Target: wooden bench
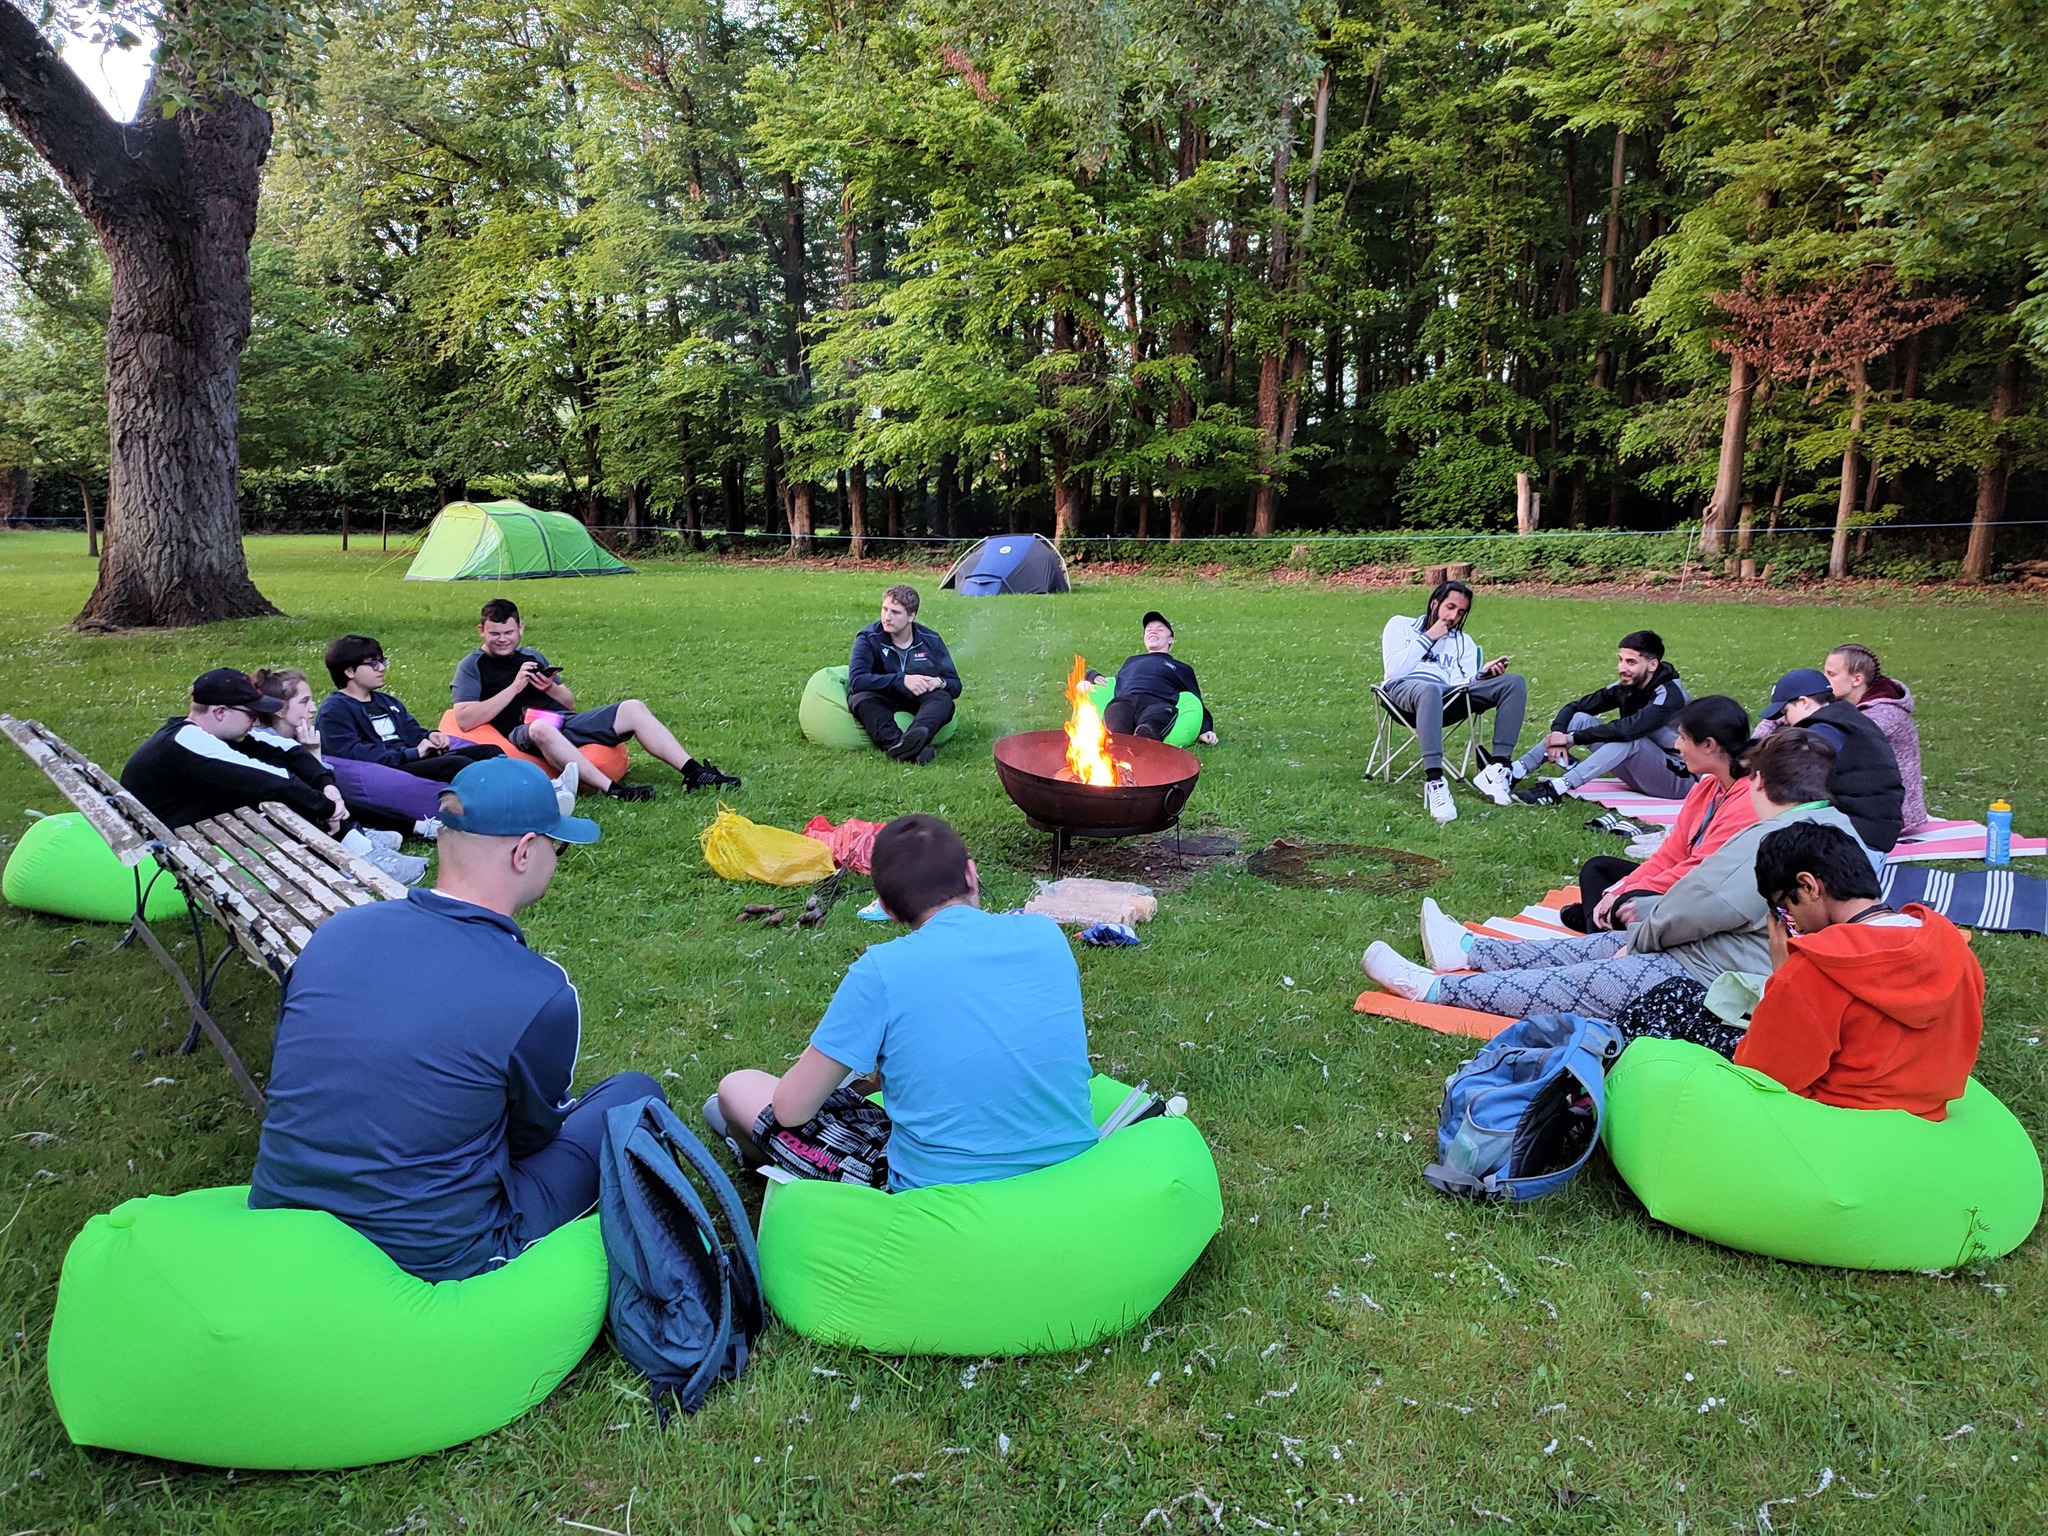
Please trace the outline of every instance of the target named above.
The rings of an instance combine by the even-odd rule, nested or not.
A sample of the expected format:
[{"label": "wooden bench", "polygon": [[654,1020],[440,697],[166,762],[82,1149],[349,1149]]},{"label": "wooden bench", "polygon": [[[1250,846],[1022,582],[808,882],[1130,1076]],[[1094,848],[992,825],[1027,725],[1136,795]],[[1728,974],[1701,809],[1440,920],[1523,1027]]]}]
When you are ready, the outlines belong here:
[{"label": "wooden bench", "polygon": [[[193,1050],[202,1032],[222,1056],[247,1101],[260,1116],[265,1111],[265,1097],[208,1010],[213,985],[229,953],[226,947],[209,967],[199,911],[218,921],[241,952],[281,983],[312,934],[326,918],[349,907],[405,896],[404,886],[280,803],[240,809],[172,831],[109,774],[35,721],[0,714],[0,730],[20,747],[108,843],[121,862],[136,872],[136,907],[123,945],[139,937],[177,983],[191,1014],[191,1028],[181,1050]],[[192,907],[197,979],[186,974],[145,922],[142,864],[151,855]]]}]

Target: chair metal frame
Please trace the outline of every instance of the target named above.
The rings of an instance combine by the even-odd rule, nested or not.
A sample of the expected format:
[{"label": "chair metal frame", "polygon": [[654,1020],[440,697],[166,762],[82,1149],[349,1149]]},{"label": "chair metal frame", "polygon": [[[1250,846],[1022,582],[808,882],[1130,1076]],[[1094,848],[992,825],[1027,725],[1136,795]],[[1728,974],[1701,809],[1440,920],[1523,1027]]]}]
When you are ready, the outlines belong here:
[{"label": "chair metal frame", "polygon": [[[1379,707],[1378,728],[1364,776],[1392,783],[1403,783],[1423,765],[1413,716],[1393,701],[1386,684],[1373,684],[1370,689]],[[1477,753],[1476,725],[1484,709],[1472,710],[1468,687],[1460,686],[1444,691],[1445,773],[1461,782],[1468,782]],[[1450,751],[1461,726],[1465,737],[1454,766]],[[1397,775],[1394,770],[1413,752],[1413,759]]]}]

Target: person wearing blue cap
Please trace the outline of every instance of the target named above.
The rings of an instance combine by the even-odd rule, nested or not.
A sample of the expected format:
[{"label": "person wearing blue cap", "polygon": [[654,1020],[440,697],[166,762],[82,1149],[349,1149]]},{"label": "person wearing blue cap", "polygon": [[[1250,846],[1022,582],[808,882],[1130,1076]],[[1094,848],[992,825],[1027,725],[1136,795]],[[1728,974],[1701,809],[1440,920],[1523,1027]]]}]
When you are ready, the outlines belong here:
[{"label": "person wearing blue cap", "polygon": [[467,1278],[508,1260],[540,1237],[593,1208],[597,1197],[604,1117],[611,1107],[662,1094],[658,1083],[641,1072],[618,1072],[578,1096],[571,1089],[580,1039],[580,1007],[575,987],[561,965],[529,948],[514,915],[545,894],[565,846],[598,841],[597,824],[561,811],[550,778],[531,763],[501,757],[464,768],[443,793],[436,887],[336,914],[316,930],[286,979],[250,1201],[251,1207],[324,1209],[360,1231],[408,1272],[431,1281]]},{"label": "person wearing blue cap", "polygon": [[1765,735],[1781,726],[1803,726],[1827,740],[1837,753],[1828,798],[1850,819],[1863,843],[1881,853],[1889,853],[1903,835],[1905,790],[1896,755],[1881,729],[1851,701],[1836,698],[1830,678],[1822,670],[1807,668],[1790,670],[1777,681],[1763,712],[1758,734]]}]

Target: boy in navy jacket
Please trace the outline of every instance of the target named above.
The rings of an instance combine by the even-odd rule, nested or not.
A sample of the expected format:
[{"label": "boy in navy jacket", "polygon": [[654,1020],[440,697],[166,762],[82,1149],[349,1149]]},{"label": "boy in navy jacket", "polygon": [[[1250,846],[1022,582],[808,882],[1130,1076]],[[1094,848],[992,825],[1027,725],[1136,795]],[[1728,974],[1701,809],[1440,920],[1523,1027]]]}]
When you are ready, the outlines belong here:
[{"label": "boy in navy jacket", "polygon": [[322,657],[337,689],[324,700],[315,719],[323,752],[331,757],[378,764],[442,783],[450,782],[468,763],[504,755],[499,747],[467,743],[424,728],[398,698],[379,690],[389,667],[380,642],[371,637],[349,634],[329,642]]},{"label": "boy in navy jacket", "polygon": [[[952,718],[963,683],[939,633],[913,621],[921,599],[914,588],[899,583],[885,590],[878,621],[861,630],[853,642],[849,666],[848,707],[875,745],[894,758],[928,765],[936,755],[931,738]],[[899,727],[894,717],[901,710],[915,716],[907,729]]]}]

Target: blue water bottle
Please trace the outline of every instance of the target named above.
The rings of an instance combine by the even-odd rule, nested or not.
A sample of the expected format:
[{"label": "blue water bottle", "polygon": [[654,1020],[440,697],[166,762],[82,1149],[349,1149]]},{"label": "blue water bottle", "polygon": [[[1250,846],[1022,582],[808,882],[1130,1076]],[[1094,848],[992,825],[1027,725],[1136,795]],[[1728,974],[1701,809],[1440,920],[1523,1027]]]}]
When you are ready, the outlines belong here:
[{"label": "blue water bottle", "polygon": [[1987,815],[1987,840],[1986,863],[1993,866],[2009,865],[2011,853],[2012,807],[2001,798],[1993,801]]}]

